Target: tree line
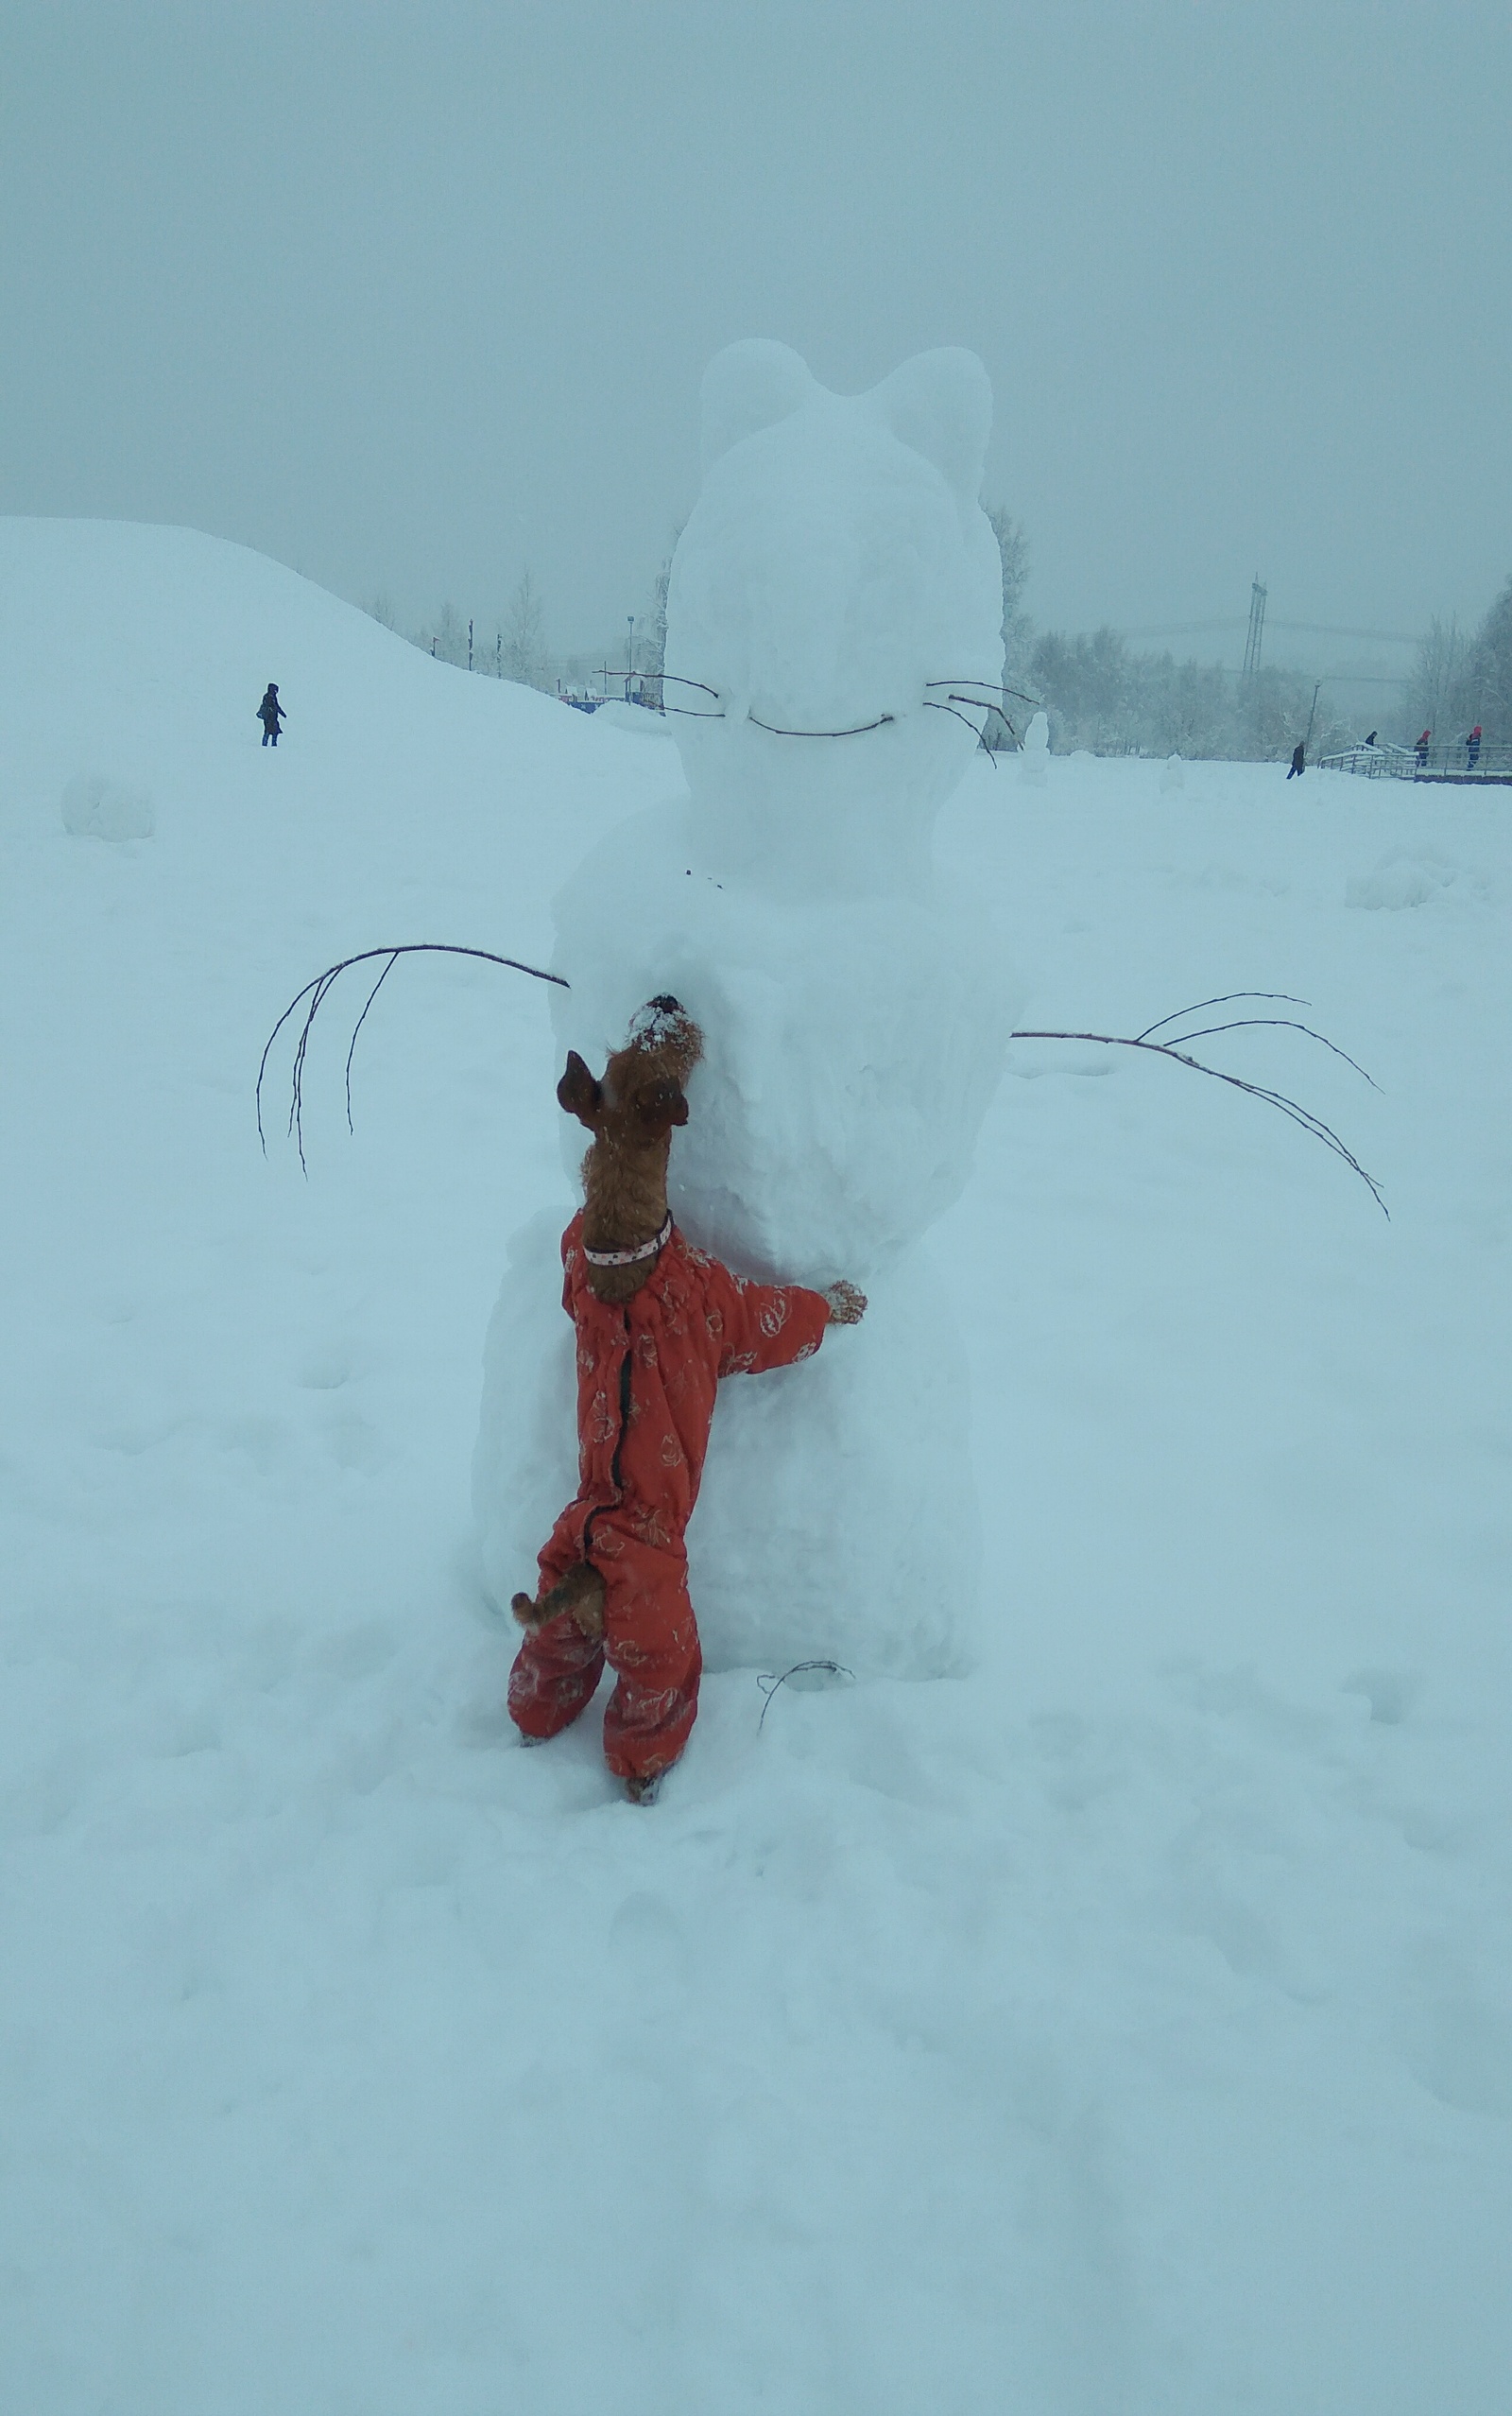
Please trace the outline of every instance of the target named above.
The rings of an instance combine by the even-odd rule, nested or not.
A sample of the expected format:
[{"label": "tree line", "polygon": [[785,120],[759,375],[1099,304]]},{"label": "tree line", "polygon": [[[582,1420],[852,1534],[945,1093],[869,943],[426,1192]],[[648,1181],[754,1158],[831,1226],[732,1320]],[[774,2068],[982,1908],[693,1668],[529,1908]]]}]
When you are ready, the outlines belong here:
[{"label": "tree line", "polygon": [[[1256,761],[1283,756],[1304,736],[1314,759],[1359,742],[1361,732],[1329,704],[1328,685],[1307,674],[1268,666],[1246,682],[1223,667],[1160,652],[1137,652],[1110,627],[1085,635],[1037,630],[1021,602],[1030,561],[1025,531],[1004,508],[988,508],[1003,563],[1005,682],[1044,705],[1056,749]],[[1512,581],[1510,578],[1476,630],[1463,632],[1456,619],[1433,618],[1393,706],[1380,717],[1387,735],[1408,746],[1427,728],[1441,744],[1482,725],[1488,742],[1512,739]],[[988,744],[1013,744],[1007,730],[994,725]]]},{"label": "tree line", "polygon": [[1410,743],[1419,730],[1432,730],[1439,741],[1449,740],[1480,724],[1490,743],[1512,741],[1512,580],[1510,577],[1475,630],[1464,632],[1453,615],[1446,621],[1435,615],[1418,647],[1402,725],[1402,736]]},{"label": "tree line", "polygon": [[402,629],[386,595],[377,596],[365,607],[370,616],[437,660],[462,668],[549,691],[557,684],[557,668],[545,649],[543,601],[532,571],[526,566],[504,613],[496,621],[492,630],[478,628],[472,616],[465,618],[449,600],[434,620],[415,629]]}]

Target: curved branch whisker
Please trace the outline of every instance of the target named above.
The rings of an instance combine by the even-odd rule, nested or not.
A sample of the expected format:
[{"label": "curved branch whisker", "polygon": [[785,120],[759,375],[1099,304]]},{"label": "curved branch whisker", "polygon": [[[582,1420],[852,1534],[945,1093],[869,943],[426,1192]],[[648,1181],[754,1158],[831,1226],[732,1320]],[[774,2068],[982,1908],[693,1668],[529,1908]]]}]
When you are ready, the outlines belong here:
[{"label": "curved branch whisker", "polygon": [[351,1088],[352,1068],[357,1039],[379,992],[398,960],[398,951],[391,954],[372,987],[368,999],[354,1026],[347,1055],[345,1070],[345,1088],[347,1119],[350,1132],[353,1132]]},{"label": "curved branch whisker", "polygon": [[1168,1044],[1175,1049],[1185,1046],[1201,1039],[1247,1028],[1286,1028],[1295,1029],[1316,1042],[1344,1061],[1374,1089],[1380,1088],[1365,1068],[1345,1051],[1314,1028],[1295,1019],[1247,1017],[1193,1032],[1189,1031],[1173,1034]]},{"label": "curved branch whisker", "polygon": [[305,1000],[309,1000],[296,1048],[291,1079],[291,1101],[287,1130],[296,1139],[301,1168],[307,1173],[302,1136],[302,1080],[309,1039],[316,1017],[342,973],[356,965],[384,958],[388,960],[373,986],[355,1027],[346,1061],[347,1112],[351,1128],[351,1070],[356,1039],[379,990],[400,957],[419,953],[438,953],[489,962],[566,989],[571,987],[565,977],[493,952],[456,943],[424,942],[368,949],[329,967],[304,985],[281,1014],[263,1048],[254,1093],[258,1134],[266,1157],[266,1144],[261,1111],[261,1095],[269,1055],[281,1031]]},{"label": "curved branch whisker", "polygon": [[656,679],[698,689],[719,700],[721,692],[707,683],[663,670],[659,672],[630,675]]},{"label": "curved branch whisker", "polygon": [[1072,1042],[1127,1048],[1145,1054],[1159,1055],[1270,1104],[1313,1135],[1319,1139],[1361,1179],[1389,1222],[1389,1214],[1381,1188],[1332,1128],[1287,1095],[1203,1063],[1170,1043],[1089,1032],[1015,1030],[1008,1036],[1015,1041],[1032,1040]]},{"label": "curved branch whisker", "polygon": [[[971,721],[967,715],[958,711],[954,705],[925,698],[922,708],[949,713],[971,730],[980,744],[982,733],[976,724]],[[997,757],[989,751],[990,755],[995,767]]]},{"label": "curved branch whisker", "polygon": [[1043,700],[1030,696],[1006,684],[972,675],[956,675],[954,679],[930,681],[923,683],[926,689],[936,687],[979,687],[992,691],[994,695],[1008,696],[1038,710],[1043,709]]},{"label": "curved branch whisker", "polygon": [[1221,1005],[1253,999],[1270,1003],[1289,1003],[1310,1008],[1311,1002],[1289,994],[1243,991],[1199,1001],[1183,1010],[1162,1017],[1136,1036],[1142,1042],[1148,1040],[1152,1034],[1176,1022],[1184,1021],[1188,1016]]}]

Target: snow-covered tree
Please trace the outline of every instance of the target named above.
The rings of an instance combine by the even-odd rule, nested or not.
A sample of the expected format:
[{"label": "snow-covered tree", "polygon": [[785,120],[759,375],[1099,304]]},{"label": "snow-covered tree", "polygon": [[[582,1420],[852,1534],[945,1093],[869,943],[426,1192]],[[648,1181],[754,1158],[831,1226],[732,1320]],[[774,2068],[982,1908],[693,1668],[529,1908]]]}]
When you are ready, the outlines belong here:
[{"label": "snow-covered tree", "polygon": [[1120,633],[1106,628],[1085,636],[1048,632],[1038,639],[1030,658],[1028,684],[1044,698],[1057,751],[1085,750],[1103,754],[1184,755],[1190,759],[1266,760],[1283,757],[1305,736],[1313,757],[1343,748],[1357,733],[1333,719],[1324,696],[1314,712],[1314,682],[1305,675],[1270,666],[1246,685],[1221,665],[1177,661],[1170,653],[1135,655]]},{"label": "snow-covered tree", "polygon": [[507,608],[501,633],[500,659],[505,679],[539,688],[549,684],[543,636],[543,608],[530,568],[526,566]]},{"label": "snow-covered tree", "polygon": [[[1029,570],[1030,551],[1024,526],[1002,505],[988,504],[984,509],[998,544],[1002,567],[1003,628],[1005,649],[1004,680],[1008,688],[1033,689],[1027,671],[1035,635],[1032,618],[1022,610],[1022,599]],[[988,717],[985,736],[988,748],[1014,744],[1009,724],[1022,733],[1026,715],[1009,699],[1007,717],[994,713]]]},{"label": "snow-covered tree", "polygon": [[[665,666],[667,606],[672,561],[681,530],[680,523],[674,530],[668,549],[653,582],[651,604],[640,623],[644,634],[637,650],[640,658],[638,667],[644,675],[642,685],[644,702],[658,706],[662,705],[661,676]],[[678,700],[675,691],[672,701]]]},{"label": "snow-covered tree", "polygon": [[1510,578],[1486,615],[1477,633],[1471,656],[1469,720],[1481,720],[1492,740],[1512,740],[1512,578]]},{"label": "snow-covered tree", "polygon": [[443,606],[432,631],[421,641],[437,659],[459,666],[465,665],[467,659],[467,626],[451,602],[447,601]]},{"label": "snow-covered tree", "polygon": [[1403,733],[1410,741],[1422,728],[1431,730],[1439,743],[1446,743],[1476,718],[1476,647],[1452,614],[1447,621],[1435,614],[1423,638],[1419,640],[1408,689],[1408,719],[1413,727]]}]

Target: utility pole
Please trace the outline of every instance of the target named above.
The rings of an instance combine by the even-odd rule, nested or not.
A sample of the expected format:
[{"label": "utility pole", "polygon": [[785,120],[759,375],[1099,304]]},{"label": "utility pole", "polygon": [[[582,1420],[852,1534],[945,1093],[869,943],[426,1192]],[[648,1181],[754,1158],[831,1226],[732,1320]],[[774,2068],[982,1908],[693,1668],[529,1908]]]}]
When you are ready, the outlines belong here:
[{"label": "utility pole", "polygon": [[1317,699],[1322,682],[1321,679],[1314,686],[1313,701],[1304,745],[1310,745],[1312,738]]},{"label": "utility pole", "polygon": [[625,699],[627,702],[630,701],[631,692],[631,681],[633,670],[633,646],[634,615],[630,613],[627,617],[627,642]]},{"label": "utility pole", "polygon": [[1242,677],[1243,682],[1246,686],[1257,678],[1261,667],[1263,633],[1268,590],[1259,580],[1257,573],[1252,583],[1251,602]]},{"label": "utility pole", "polygon": [[470,615],[468,630],[468,668],[471,674],[473,667],[473,621]]}]

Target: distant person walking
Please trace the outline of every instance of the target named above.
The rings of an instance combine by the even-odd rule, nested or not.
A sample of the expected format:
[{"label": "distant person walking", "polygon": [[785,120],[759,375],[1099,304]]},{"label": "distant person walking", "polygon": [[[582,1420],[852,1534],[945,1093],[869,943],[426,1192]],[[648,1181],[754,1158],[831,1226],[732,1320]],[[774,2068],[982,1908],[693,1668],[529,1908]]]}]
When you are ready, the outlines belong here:
[{"label": "distant person walking", "polygon": [[1417,741],[1415,751],[1417,766],[1419,770],[1426,768],[1432,732],[1430,728],[1425,728]]},{"label": "distant person walking", "polygon": [[258,716],[264,726],[263,745],[276,748],[282,724],[286,716],[279,700],[277,684],[270,681],[258,709]]},{"label": "distant person walking", "polygon": [[1299,741],[1294,750],[1287,777],[1288,782],[1294,777],[1303,776],[1305,769],[1305,741]]},{"label": "distant person walking", "polygon": [[1465,742],[1467,750],[1467,770],[1472,772],[1476,769],[1482,744],[1482,727],[1478,722],[1469,734]]}]

